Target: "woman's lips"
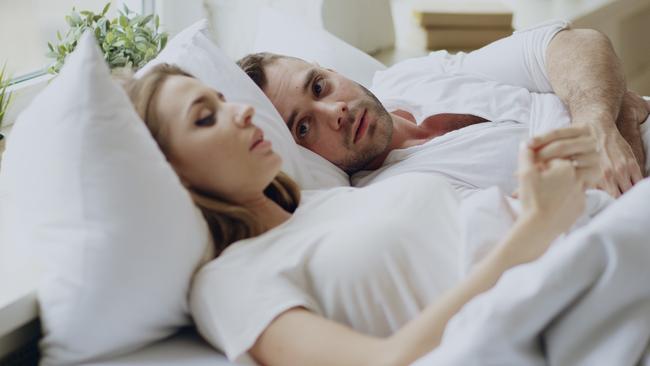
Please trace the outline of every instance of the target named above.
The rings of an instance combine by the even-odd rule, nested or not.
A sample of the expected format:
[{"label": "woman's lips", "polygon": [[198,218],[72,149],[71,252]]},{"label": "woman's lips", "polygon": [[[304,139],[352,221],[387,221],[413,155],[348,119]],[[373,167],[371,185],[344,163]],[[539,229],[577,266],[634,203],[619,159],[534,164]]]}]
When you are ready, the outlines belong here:
[{"label": "woman's lips", "polygon": [[257,147],[260,143],[264,142],[264,138],[263,131],[256,127],[252,138],[252,142],[249,149],[251,151]]},{"label": "woman's lips", "polygon": [[368,124],[366,117],[367,110],[364,110],[364,111],[361,117],[355,133],[354,141],[352,141],[356,144],[365,134],[367,130]]},{"label": "woman's lips", "polygon": [[251,151],[258,150],[267,151],[265,150],[270,150],[271,146],[272,145],[270,141],[264,139],[264,135],[262,131],[258,128],[257,128],[253,136],[252,141],[253,141],[251,145],[249,150]]},{"label": "woman's lips", "polygon": [[268,150],[271,146],[272,145],[270,141],[262,139],[255,142],[251,148],[251,151],[256,150]]}]

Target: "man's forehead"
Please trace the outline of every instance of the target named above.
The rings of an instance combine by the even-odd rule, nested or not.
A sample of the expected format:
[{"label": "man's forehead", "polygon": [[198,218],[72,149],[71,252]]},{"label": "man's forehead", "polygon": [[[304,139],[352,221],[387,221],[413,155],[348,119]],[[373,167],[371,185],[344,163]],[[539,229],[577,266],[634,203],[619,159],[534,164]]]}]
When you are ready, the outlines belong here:
[{"label": "man's forehead", "polygon": [[[281,113],[291,113],[285,110],[292,107],[296,97],[302,94],[303,84],[310,71],[317,67],[317,64],[312,64],[300,59],[290,58],[282,58],[267,67],[266,71],[267,77],[267,85],[264,91],[272,102]],[[284,120],[288,117],[283,115]]]}]

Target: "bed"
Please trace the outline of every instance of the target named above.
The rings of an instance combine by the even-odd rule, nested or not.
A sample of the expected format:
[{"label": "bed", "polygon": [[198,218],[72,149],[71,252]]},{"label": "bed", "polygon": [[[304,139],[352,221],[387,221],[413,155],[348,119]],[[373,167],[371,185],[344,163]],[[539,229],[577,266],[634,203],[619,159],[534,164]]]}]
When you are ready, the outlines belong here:
[{"label": "bed", "polygon": [[225,356],[206,343],[196,332],[193,328],[185,328],[175,335],[167,339],[163,340],[127,355],[114,358],[107,361],[92,363],[87,365],[100,366],[125,366],[158,365],[162,366],[169,365],[206,366],[230,366],[235,364],[228,361]]},{"label": "bed", "polygon": [[[209,344],[192,328],[185,327],[170,337],[155,342],[144,347],[139,350],[105,360],[86,364],[111,366],[126,365],[210,365],[223,366],[236,364],[227,360],[225,356]],[[342,46],[327,35],[318,34],[319,42],[314,42],[315,35],[307,31],[299,32],[290,29],[285,31],[286,37],[275,37],[283,40],[273,46],[273,51],[280,53],[292,54],[308,59],[314,59],[323,60],[322,64],[336,69],[365,85],[369,84],[374,71],[384,67],[366,55],[360,56],[361,52],[346,45]],[[342,176],[340,172],[334,170],[320,177],[312,177],[311,183],[307,177],[301,182],[303,186],[318,188],[323,188],[340,185],[342,181],[347,184],[347,176]],[[296,44],[307,42],[312,43],[293,53],[286,39],[291,36],[299,38]],[[309,51],[310,46],[327,44],[342,52],[328,52],[326,46],[324,51]],[[319,164],[319,158],[307,152],[301,150],[300,154],[306,154],[308,164]],[[266,112],[262,106],[258,110],[259,118],[264,118]],[[473,313],[477,312],[475,307],[468,311],[466,318],[471,319]],[[462,340],[462,333],[450,333],[458,339],[458,345]],[[292,160],[288,159],[286,170],[291,171]],[[232,91],[228,93],[229,97],[238,95],[234,87]],[[258,52],[268,42],[256,45]],[[93,324],[98,329],[102,329],[102,324]],[[292,152],[285,152],[284,155],[296,155]],[[272,137],[275,131],[266,131]],[[314,187],[314,182],[320,182],[320,186]],[[483,344],[477,344],[477,351],[476,355],[480,355],[478,346]],[[203,76],[199,72],[194,73],[198,77]],[[490,301],[489,297],[483,300],[484,303]],[[287,132],[283,130],[276,133],[281,134]],[[220,78],[218,86],[223,86]],[[268,22],[271,17],[267,17],[264,21]],[[243,97],[234,99],[247,100]],[[356,64],[354,60],[362,60]],[[175,56],[169,56],[173,61]],[[41,158],[37,156],[35,161]],[[317,169],[313,171],[323,171]]]}]

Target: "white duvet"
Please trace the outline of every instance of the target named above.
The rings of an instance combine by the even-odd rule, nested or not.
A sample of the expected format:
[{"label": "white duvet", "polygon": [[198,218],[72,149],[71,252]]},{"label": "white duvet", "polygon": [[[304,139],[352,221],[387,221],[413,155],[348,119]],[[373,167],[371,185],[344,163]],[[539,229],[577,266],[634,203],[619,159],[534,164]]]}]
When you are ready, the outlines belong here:
[{"label": "white duvet", "polygon": [[[547,254],[538,261],[507,271],[493,289],[470,302],[448,324],[441,346],[416,362],[413,366],[438,365],[623,365],[650,364],[648,345],[650,337],[650,207],[650,179],[645,179],[617,201],[610,202],[597,193],[591,193],[588,214],[573,232],[555,242]],[[514,209],[509,201],[497,198],[496,192],[487,192],[475,199],[473,204],[462,209],[466,228],[473,224],[481,224],[473,230],[476,234],[465,237],[467,266],[476,261],[507,228],[511,219],[507,212]],[[495,215],[497,211],[504,211],[507,215]],[[644,128],[647,137],[649,128]]]}]

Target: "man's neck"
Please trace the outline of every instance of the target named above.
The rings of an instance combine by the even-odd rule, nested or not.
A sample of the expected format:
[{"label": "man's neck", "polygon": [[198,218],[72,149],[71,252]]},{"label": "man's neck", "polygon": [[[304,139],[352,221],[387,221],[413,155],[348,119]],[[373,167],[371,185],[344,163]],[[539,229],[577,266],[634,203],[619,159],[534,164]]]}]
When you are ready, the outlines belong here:
[{"label": "man's neck", "polygon": [[393,131],[392,137],[387,148],[367,165],[363,170],[374,170],[379,168],[384,162],[390,152],[396,149],[401,149],[413,146],[420,145],[435,136],[430,133],[422,129],[416,124],[415,119],[408,119],[411,115],[401,111],[391,112]]},{"label": "man's neck", "polygon": [[378,169],[384,162],[390,152],[396,149],[401,149],[422,144],[427,141],[433,138],[474,124],[486,122],[489,120],[478,116],[466,114],[448,113],[443,113],[430,116],[425,119],[418,125],[413,115],[408,112],[402,110],[398,110],[391,113],[393,128],[393,134],[387,149],[363,169],[370,170]]}]

